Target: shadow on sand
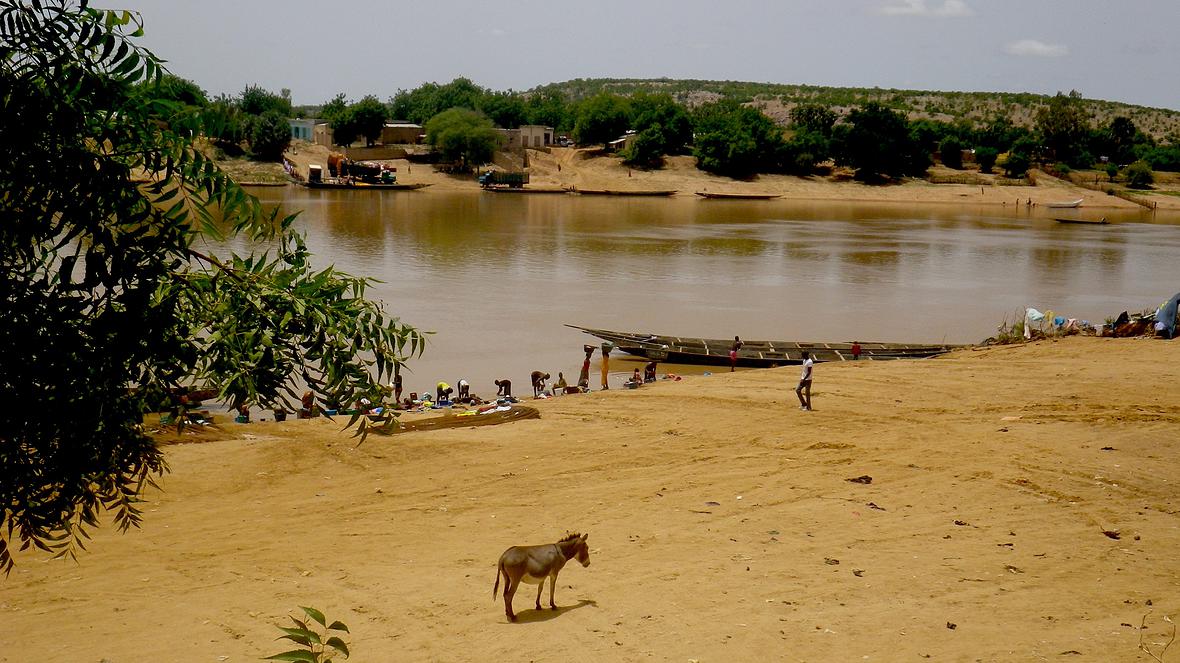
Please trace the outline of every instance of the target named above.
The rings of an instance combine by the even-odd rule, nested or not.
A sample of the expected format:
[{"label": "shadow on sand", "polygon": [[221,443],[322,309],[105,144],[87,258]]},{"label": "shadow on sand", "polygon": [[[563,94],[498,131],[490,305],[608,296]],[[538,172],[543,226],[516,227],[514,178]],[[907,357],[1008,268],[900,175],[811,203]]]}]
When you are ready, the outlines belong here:
[{"label": "shadow on sand", "polygon": [[542,610],[532,609],[515,613],[517,618],[515,623],[522,624],[548,621],[558,617],[570,611],[587,606],[592,606],[597,607],[597,603],[589,599],[581,599],[577,604],[568,606],[560,606],[556,609],[543,608]]}]

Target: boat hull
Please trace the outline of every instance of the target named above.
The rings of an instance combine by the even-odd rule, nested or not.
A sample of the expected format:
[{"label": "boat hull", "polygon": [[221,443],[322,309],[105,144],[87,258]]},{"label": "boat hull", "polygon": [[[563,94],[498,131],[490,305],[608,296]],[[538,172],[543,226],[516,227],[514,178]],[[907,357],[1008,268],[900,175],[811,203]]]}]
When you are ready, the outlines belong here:
[{"label": "boat hull", "polygon": [[[619,351],[654,361],[684,364],[729,366],[729,354],[732,340],[675,337],[612,331],[566,325],[613,343]],[[854,360],[850,343],[801,342],[783,341],[744,341],[736,359],[736,366],[763,368],[803,363],[802,353],[807,350],[816,362]],[[943,354],[959,346],[942,344],[928,345],[861,342],[860,360],[872,361],[927,358]]]},{"label": "boat hull", "polygon": [[395,191],[416,190],[424,188],[431,185],[424,183],[400,184],[348,184],[325,182],[299,182],[302,186],[311,189],[362,191]]}]

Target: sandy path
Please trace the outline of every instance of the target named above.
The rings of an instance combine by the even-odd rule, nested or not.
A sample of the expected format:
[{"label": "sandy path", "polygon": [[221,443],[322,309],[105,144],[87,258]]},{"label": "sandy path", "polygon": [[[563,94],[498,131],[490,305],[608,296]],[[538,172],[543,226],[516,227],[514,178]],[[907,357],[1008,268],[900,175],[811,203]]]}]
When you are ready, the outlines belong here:
[{"label": "sandy path", "polygon": [[[544,418],[502,426],[372,438],[359,448],[322,419],[230,428],[240,439],[168,447],[173,472],[149,498],[144,529],[121,535],[103,529],[77,564],[24,553],[0,592],[0,661],[245,661],[282,650],[274,626],[296,605],[315,605],[351,625],[353,661],[478,661],[736,661],[747,660],[1136,661],[1139,620],[1150,611],[1149,634],[1159,640],[1162,615],[1180,611],[1180,581],[1173,552],[1180,543],[1177,496],[1180,404],[1180,344],[1160,341],[1075,339],[969,352],[930,361],[818,365],[814,413],[792,406],[796,368],[741,372],[539,402]],[[534,612],[527,588],[515,600],[522,624],[509,624],[491,593],[496,558],[507,545],[555,540],[566,528],[590,532],[592,565],[566,567],[556,595],[561,611]],[[871,485],[846,481],[870,474]]]}]

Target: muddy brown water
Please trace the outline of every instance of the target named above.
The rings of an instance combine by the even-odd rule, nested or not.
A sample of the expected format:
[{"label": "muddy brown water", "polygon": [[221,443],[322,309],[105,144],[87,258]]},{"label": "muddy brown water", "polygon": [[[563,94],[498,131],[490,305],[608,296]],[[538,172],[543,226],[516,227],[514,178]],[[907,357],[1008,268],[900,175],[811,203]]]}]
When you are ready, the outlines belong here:
[{"label": "muddy brown water", "polygon": [[[529,393],[528,374],[538,369],[576,381],[585,342],[598,342],[564,323],[668,335],[810,341],[977,342],[993,334],[998,322],[1027,306],[1101,323],[1106,316],[1156,306],[1180,288],[1180,226],[1143,213],[1101,211],[1112,223],[1100,226],[1058,224],[1048,210],[792,201],[712,201],[683,197],[660,199],[498,194],[479,192],[372,192],[316,191],[291,187],[254,189],[264,201],[302,212],[296,226],[305,232],[317,263],[382,280],[368,292],[404,321],[434,332],[423,357],[410,363],[406,392],[430,389],[437,380],[469,379],[474,394],[494,393],[493,378],[510,377],[517,395]],[[639,363],[611,359],[617,385]]]}]

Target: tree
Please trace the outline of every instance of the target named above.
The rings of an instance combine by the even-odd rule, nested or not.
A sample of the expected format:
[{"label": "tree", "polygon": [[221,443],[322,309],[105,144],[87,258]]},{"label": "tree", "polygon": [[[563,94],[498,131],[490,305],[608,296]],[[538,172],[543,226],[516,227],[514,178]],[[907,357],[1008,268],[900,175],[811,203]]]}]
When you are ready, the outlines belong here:
[{"label": "tree", "polygon": [[1134,150],[1139,133],[1133,121],[1124,116],[1119,116],[1112,119],[1105,133],[1110,150],[1107,156],[1116,163],[1128,163],[1134,160]]},{"label": "tree", "polygon": [[370,95],[349,107],[341,120],[348,123],[350,131],[357,136],[363,136],[366,140],[367,145],[371,145],[381,137],[388,111],[387,107],[374,96]]},{"label": "tree", "polygon": [[938,146],[941,161],[945,166],[955,169],[962,169],[962,155],[963,145],[957,137],[953,136],[947,136],[941,140]]},{"label": "tree", "polygon": [[[143,30],[138,14],[91,9],[85,0],[0,1],[0,141],[7,157],[0,163],[0,338],[11,351],[0,354],[0,400],[37,406],[0,408],[0,568],[11,569],[14,543],[72,556],[103,512],[111,512],[120,530],[140,523],[139,496],[167,470],[163,455],[142,427],[144,415],[160,400],[177,406],[180,386],[201,383],[215,386],[221,400],[270,408],[286,407],[300,382],[324,398],[331,392],[382,400],[380,386],[404,360],[421,352],[423,336],[363,297],[368,281],[329,269],[315,270],[302,237],[292,229],[295,218],[268,211],[194,147],[191,136],[170,130],[174,114],[187,112],[180,104],[159,100],[147,102],[133,87],[162,75],[160,60],[133,41]],[[215,254],[203,248],[238,234],[271,247],[262,254]],[[361,420],[356,432],[367,433],[368,422]]]},{"label": "tree", "polygon": [[290,117],[292,113],[292,107],[289,97],[284,97],[270,92],[259,86],[253,85],[246,87],[239,99],[239,107],[242,112],[252,115],[260,115],[272,110],[279,112],[284,117]]},{"label": "tree", "polygon": [[337,121],[347,109],[348,105],[345,93],[341,92],[327,102],[322,105],[319,112],[319,118],[324,120],[331,124]]},{"label": "tree", "polygon": [[782,140],[781,131],[767,116],[757,109],[742,105],[733,100],[723,100],[703,105],[694,110],[694,153],[698,161],[698,169],[733,177],[748,177],[760,172],[775,170]]},{"label": "tree", "polygon": [[1013,151],[1009,153],[1004,165],[1005,175],[1010,178],[1016,178],[1025,176],[1031,164],[1029,156],[1025,152]]},{"label": "tree", "polygon": [[490,120],[478,112],[466,109],[452,108],[441,113],[430,119],[425,126],[427,142],[447,160],[461,162],[465,168],[471,165],[486,163],[490,161],[501,140],[501,136],[494,128]]},{"label": "tree", "polygon": [[209,104],[208,96],[205,91],[193,82],[166,72],[154,81],[145,81],[137,86],[145,93],[156,99],[163,99],[194,107],[202,108]]},{"label": "tree", "polygon": [[525,102],[527,119],[528,124],[548,126],[554,127],[556,131],[567,131],[572,129],[574,122],[567,101],[557,89],[543,89],[529,93]]},{"label": "tree", "polygon": [[1072,166],[1089,167],[1089,162],[1086,138],[1090,130],[1089,120],[1081,103],[1081,94],[1072,90],[1067,96],[1059,92],[1050,100],[1049,104],[1038,111],[1036,119],[1037,128],[1043,139],[1043,144],[1052,152],[1052,158]]},{"label": "tree", "polygon": [[604,144],[621,136],[629,127],[629,110],[627,102],[623,97],[607,93],[601,93],[583,102],[579,107],[573,131],[575,141],[580,144]]},{"label": "tree", "polygon": [[637,132],[636,138],[623,154],[624,163],[645,167],[654,167],[661,165],[663,155],[681,152],[692,139],[692,124],[687,112],[667,94],[652,95],[641,92],[630,99],[633,118],[631,125]]},{"label": "tree", "polygon": [[279,161],[290,143],[291,139],[291,129],[287,118],[276,110],[270,110],[250,122],[250,149],[258,159],[269,161]]},{"label": "tree", "polygon": [[1136,189],[1149,189],[1154,182],[1154,174],[1149,164],[1143,161],[1138,161],[1129,165],[1123,170],[1123,174],[1127,182],[1128,187]]},{"label": "tree", "polygon": [[527,113],[525,103],[515,92],[496,92],[483,98],[479,110],[489,117],[496,125],[502,128],[517,128],[526,123]]},{"label": "tree", "polygon": [[998,152],[995,148],[989,147],[977,147],[975,150],[975,157],[981,173],[991,173],[998,156]]},{"label": "tree", "polygon": [[848,114],[847,129],[840,132],[835,151],[838,164],[851,166],[856,170],[855,177],[863,181],[872,181],[883,175],[894,176],[923,174],[928,166],[928,157],[915,139],[911,137],[906,120],[902,115],[876,102],[870,102]]},{"label": "tree", "polygon": [[792,125],[798,129],[824,136],[830,136],[837,117],[836,113],[826,106],[818,104],[802,104],[790,110],[790,118]]}]

